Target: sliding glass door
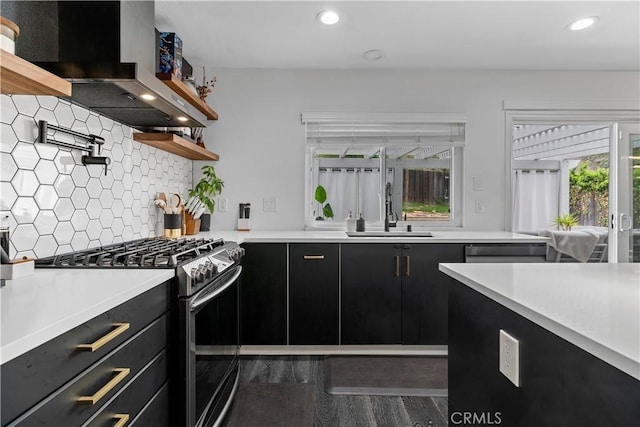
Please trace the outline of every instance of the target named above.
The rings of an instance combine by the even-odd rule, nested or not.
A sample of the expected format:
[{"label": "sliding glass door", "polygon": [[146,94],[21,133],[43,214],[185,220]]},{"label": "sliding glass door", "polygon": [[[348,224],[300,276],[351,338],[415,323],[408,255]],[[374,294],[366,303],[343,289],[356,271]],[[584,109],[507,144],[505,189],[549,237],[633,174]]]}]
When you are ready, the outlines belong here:
[{"label": "sliding glass door", "polygon": [[613,255],[610,251],[610,256],[620,262],[640,262],[640,124],[618,123],[616,131],[616,145],[612,149],[612,157],[617,158],[616,165],[617,171],[615,179],[611,180],[610,185],[611,191],[615,191],[615,195],[611,201],[611,211],[610,238],[615,244]]},{"label": "sliding glass door", "polygon": [[636,120],[629,122],[572,120],[562,121],[547,116],[547,120],[513,120],[511,130],[512,144],[511,169],[512,191],[511,196],[512,206],[511,227],[512,231],[548,235],[553,232],[566,230],[581,231],[598,236],[596,247],[587,262],[640,262],[640,124]]}]

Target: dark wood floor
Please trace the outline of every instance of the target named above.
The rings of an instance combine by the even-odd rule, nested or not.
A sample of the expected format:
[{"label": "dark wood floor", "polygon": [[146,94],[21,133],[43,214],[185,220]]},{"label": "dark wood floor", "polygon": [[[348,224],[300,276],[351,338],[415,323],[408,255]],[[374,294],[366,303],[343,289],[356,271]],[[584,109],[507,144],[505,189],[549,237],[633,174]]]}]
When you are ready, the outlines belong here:
[{"label": "dark wood floor", "polygon": [[324,356],[260,356],[258,357],[243,357],[240,362],[241,370],[241,383],[307,383],[314,386],[315,400],[314,427],[360,427],[380,426],[407,427],[439,427],[448,425],[448,398],[412,397],[331,395],[324,392]]}]

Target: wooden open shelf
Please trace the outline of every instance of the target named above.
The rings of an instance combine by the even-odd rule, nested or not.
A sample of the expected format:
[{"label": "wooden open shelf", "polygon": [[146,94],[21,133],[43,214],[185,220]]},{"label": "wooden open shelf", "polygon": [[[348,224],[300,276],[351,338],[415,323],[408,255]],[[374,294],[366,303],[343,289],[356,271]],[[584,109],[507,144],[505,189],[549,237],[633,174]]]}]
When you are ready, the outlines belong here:
[{"label": "wooden open shelf", "polygon": [[219,160],[219,156],[197,145],[192,141],[171,133],[145,133],[133,132],[133,139],[138,142],[193,160]]},{"label": "wooden open shelf", "polygon": [[41,95],[49,95],[67,97],[71,96],[72,88],[71,83],[7,51],[0,49],[0,90],[2,94]]},{"label": "wooden open shelf", "polygon": [[164,83],[205,115],[210,120],[218,120],[218,115],[206,102],[202,100],[195,94],[178,78],[174,74],[166,73],[157,73],[156,76]]}]

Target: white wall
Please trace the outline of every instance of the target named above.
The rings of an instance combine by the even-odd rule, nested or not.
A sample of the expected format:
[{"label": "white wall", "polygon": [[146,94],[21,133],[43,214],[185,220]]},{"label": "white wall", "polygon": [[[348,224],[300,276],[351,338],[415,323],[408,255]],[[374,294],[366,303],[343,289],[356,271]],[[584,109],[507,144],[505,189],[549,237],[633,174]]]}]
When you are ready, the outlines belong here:
[{"label": "white wall", "polygon": [[[490,72],[356,71],[253,70],[223,69],[211,71],[217,76],[217,85],[207,101],[220,115],[219,121],[210,123],[204,134],[206,147],[222,156],[215,169],[225,182],[223,195],[229,202],[229,212],[215,212],[212,224],[215,229],[235,229],[239,202],[252,203],[252,229],[304,229],[304,128],[300,121],[300,112],[446,112],[465,113],[468,118],[464,176],[465,202],[464,226],[469,229],[504,230],[505,154],[503,100],[517,101],[580,100],[598,101],[640,99],[640,74],[631,72],[538,72],[508,71]],[[262,212],[263,197],[278,197],[277,213]],[[475,199],[485,200],[486,210],[485,214],[476,214],[473,208]],[[473,176],[479,176],[484,182],[484,192],[472,191]],[[200,175],[199,169],[203,162],[194,162],[194,181]]]}]

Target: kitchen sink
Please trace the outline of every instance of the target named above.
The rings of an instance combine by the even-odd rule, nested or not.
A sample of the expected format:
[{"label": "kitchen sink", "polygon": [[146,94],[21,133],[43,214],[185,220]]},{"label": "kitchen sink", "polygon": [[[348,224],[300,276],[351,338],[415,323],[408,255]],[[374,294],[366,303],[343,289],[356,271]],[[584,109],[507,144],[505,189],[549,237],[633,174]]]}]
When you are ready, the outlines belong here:
[{"label": "kitchen sink", "polygon": [[432,232],[426,231],[366,231],[362,232],[344,232],[350,237],[434,237]]}]

